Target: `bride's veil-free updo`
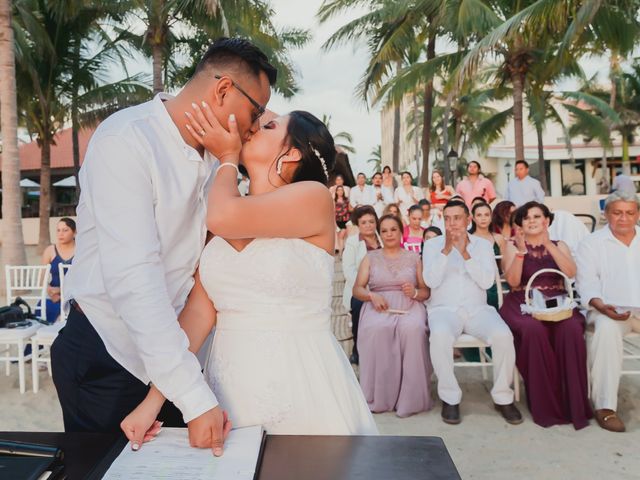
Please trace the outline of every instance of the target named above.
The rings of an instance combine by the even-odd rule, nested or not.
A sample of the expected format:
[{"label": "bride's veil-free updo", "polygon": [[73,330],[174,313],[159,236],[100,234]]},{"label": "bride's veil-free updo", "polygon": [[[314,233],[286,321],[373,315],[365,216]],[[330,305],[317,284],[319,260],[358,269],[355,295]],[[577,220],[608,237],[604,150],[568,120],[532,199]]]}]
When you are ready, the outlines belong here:
[{"label": "bride's veil-free updo", "polygon": [[325,124],[313,115],[304,111],[291,111],[289,117],[287,132],[287,139],[290,146],[298,149],[301,153],[302,157],[292,178],[291,183],[303,181],[317,181],[327,186],[329,176],[335,166],[336,152],[334,141]]}]

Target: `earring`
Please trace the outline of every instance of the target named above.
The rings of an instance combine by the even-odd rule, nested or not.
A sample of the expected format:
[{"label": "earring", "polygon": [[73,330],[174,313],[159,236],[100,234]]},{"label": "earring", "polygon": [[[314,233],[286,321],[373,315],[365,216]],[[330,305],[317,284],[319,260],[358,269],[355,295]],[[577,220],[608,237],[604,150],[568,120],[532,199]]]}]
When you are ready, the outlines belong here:
[{"label": "earring", "polygon": [[282,166],[283,162],[281,158],[280,157],[277,161],[276,167],[276,171],[277,175],[281,175],[282,171]]}]

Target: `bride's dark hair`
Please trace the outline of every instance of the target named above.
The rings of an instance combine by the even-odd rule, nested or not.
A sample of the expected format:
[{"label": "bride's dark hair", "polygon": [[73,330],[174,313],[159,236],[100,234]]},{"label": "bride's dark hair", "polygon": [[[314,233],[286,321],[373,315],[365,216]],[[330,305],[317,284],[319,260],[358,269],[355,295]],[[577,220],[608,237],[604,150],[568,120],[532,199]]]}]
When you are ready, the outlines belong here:
[{"label": "bride's dark hair", "polygon": [[336,152],[334,141],[325,124],[313,115],[304,111],[291,111],[289,117],[287,132],[287,139],[289,146],[294,147],[301,152],[301,159],[298,163],[298,167],[292,177],[291,183],[303,181],[318,181],[326,186],[335,164]]}]

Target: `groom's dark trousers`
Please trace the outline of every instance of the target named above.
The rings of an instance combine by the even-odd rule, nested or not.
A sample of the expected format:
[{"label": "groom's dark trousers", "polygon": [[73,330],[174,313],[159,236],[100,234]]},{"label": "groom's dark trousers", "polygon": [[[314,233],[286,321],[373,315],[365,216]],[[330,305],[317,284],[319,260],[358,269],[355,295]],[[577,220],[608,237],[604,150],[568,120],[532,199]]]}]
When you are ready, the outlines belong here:
[{"label": "groom's dark trousers", "polygon": [[[149,387],[132,375],[110,356],[105,347],[103,342],[85,315],[78,308],[71,307],[66,326],[62,329],[51,347],[51,355],[53,379],[62,409],[65,431],[70,432],[112,432],[119,431],[121,422],[145,397]],[[166,402],[158,418],[167,426],[185,426],[179,411],[171,402]]]}]

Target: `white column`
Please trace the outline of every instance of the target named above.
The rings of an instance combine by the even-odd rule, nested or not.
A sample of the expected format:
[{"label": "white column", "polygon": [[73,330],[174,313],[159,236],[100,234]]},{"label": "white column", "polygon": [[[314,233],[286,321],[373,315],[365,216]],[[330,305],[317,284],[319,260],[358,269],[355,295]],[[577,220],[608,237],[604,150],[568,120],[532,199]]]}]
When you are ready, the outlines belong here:
[{"label": "white column", "polygon": [[549,161],[550,175],[550,188],[551,196],[562,196],[562,188],[561,169],[561,165],[560,160],[554,159]]},{"label": "white column", "polygon": [[598,175],[593,175],[593,159],[585,159],[585,195],[595,195],[599,193],[598,191],[597,182]]}]

